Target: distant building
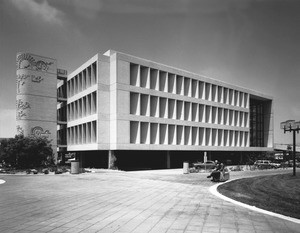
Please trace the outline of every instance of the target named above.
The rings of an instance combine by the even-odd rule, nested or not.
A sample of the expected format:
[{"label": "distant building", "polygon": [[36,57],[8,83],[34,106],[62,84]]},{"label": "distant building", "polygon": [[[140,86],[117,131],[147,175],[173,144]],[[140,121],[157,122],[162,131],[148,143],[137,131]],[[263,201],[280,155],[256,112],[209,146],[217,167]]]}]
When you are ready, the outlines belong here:
[{"label": "distant building", "polygon": [[[291,144],[283,144],[275,143],[274,146],[274,150],[277,151],[287,151],[291,150],[292,152],[293,148]],[[300,146],[296,145],[296,148],[295,148],[297,152],[300,152]]]},{"label": "distant building", "polygon": [[104,55],[98,54],[68,75],[66,70],[57,69],[56,60],[27,53],[17,54],[17,128],[20,133],[45,136],[52,140],[53,147],[61,154],[75,152],[84,166],[99,167],[113,166],[116,158],[116,164],[120,167],[168,168],[181,166],[183,160],[203,160],[203,152],[208,152],[211,158],[233,159],[243,154],[273,150],[273,101],[271,97],[264,94],[175,68],[125,54],[109,50]]}]

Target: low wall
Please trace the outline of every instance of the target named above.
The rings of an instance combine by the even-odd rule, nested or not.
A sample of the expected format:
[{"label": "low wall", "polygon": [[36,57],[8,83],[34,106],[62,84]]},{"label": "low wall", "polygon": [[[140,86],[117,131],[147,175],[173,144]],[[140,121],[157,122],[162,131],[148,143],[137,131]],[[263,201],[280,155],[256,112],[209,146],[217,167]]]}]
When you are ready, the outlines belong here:
[{"label": "low wall", "polygon": [[253,165],[228,165],[230,166],[225,166],[231,171],[244,171],[255,170],[255,166]]}]

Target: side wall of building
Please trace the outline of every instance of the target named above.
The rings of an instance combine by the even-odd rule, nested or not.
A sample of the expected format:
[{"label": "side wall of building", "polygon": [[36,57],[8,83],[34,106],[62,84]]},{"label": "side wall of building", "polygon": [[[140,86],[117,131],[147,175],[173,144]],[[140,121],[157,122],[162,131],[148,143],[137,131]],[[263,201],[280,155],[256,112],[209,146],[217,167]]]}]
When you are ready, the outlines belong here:
[{"label": "side wall of building", "polygon": [[97,81],[98,83],[97,98],[98,102],[97,106],[98,118],[97,133],[98,137],[97,142],[98,140],[98,150],[110,150],[110,137],[111,133],[110,128],[111,124],[110,119],[110,108],[111,104],[110,95],[111,95],[110,90],[111,87],[110,82],[110,62],[108,57],[102,55],[98,55],[98,77]]},{"label": "side wall of building", "polygon": [[264,119],[265,123],[264,128],[264,146],[273,148],[274,146],[274,105],[272,100],[267,100],[269,101],[265,101],[264,110],[265,108]]},{"label": "side wall of building", "polygon": [[72,151],[108,150],[110,147],[110,129],[111,125],[110,120],[110,91],[110,81],[109,58],[105,56],[97,54],[92,58],[70,74],[68,75],[67,88],[68,95],[67,104],[67,114],[68,118],[67,129],[67,150]]}]

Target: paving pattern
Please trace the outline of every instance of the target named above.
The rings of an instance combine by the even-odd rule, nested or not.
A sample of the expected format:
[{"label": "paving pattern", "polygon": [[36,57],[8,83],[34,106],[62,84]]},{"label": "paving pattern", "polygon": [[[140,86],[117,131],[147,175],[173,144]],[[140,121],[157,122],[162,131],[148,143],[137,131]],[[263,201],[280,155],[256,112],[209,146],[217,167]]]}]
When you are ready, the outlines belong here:
[{"label": "paving pattern", "polygon": [[[160,171],[120,172],[110,172],[100,171],[96,173],[88,173],[77,175],[64,174],[60,175],[0,175],[0,179],[7,181],[0,185],[0,232],[73,232],[133,232],[138,233],[149,232],[153,233],[168,232],[185,232],[189,233],[196,232],[223,233],[246,232],[300,232],[300,225],[298,224],[252,211],[219,199],[211,194],[208,189],[213,183],[206,178],[207,174],[201,173],[184,175],[181,170],[164,170]],[[291,171],[277,170],[265,172],[232,172],[230,176],[234,178]]]}]

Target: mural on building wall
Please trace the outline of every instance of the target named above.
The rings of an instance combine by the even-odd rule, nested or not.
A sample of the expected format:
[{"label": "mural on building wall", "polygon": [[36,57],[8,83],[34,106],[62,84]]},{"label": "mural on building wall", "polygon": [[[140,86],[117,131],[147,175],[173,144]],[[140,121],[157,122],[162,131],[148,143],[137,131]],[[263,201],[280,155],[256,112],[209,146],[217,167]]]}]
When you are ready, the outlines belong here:
[{"label": "mural on building wall", "polygon": [[18,134],[22,134],[23,136],[24,132],[23,128],[19,125],[17,125],[17,132]]},{"label": "mural on building wall", "polygon": [[39,126],[35,126],[37,127],[33,127],[31,130],[31,134],[34,136],[39,137],[44,137],[48,138],[50,135],[51,134],[49,130],[45,130],[41,127]]},{"label": "mural on building wall", "polygon": [[18,74],[20,75],[17,75],[17,93],[20,93],[20,87],[24,85],[26,81],[26,80],[29,76],[30,75],[21,74],[23,75]]},{"label": "mural on building wall", "polygon": [[26,83],[26,79],[29,78],[31,78],[31,81],[36,83],[40,83],[44,78],[40,76],[33,75],[23,74],[18,74],[17,77],[17,93],[21,93],[20,92],[21,85],[22,86]]},{"label": "mural on building wall", "polygon": [[26,54],[21,54],[17,56],[17,70],[20,69],[29,69],[39,71],[46,71],[50,68],[48,67],[54,63],[52,62],[47,62],[40,60],[36,61],[30,54],[24,53]]},{"label": "mural on building wall", "polygon": [[28,102],[24,102],[20,99],[18,100],[17,101],[17,119],[21,119],[22,117],[27,116],[26,112],[25,110],[29,108],[30,108],[30,104]]},{"label": "mural on building wall", "polygon": [[40,83],[44,78],[40,76],[31,75],[31,81],[33,82]]}]

